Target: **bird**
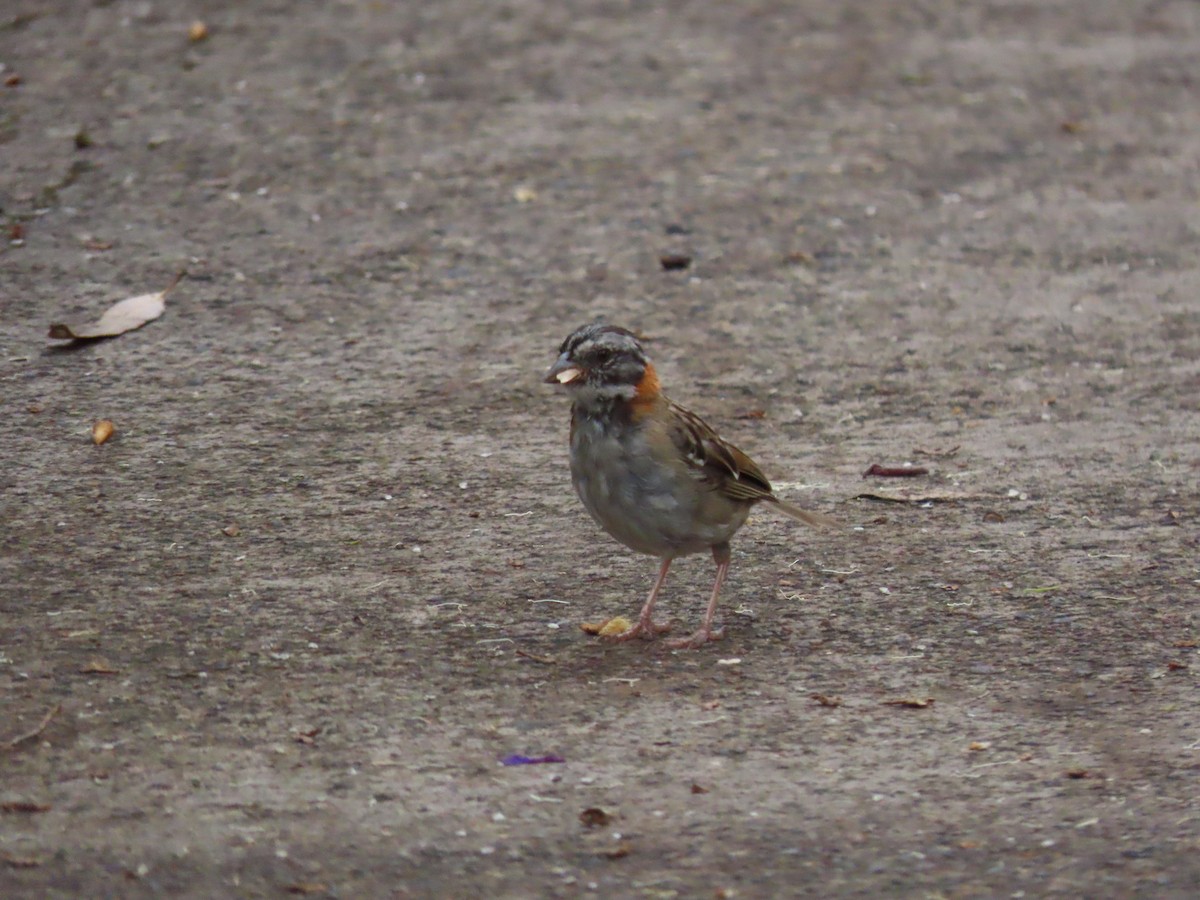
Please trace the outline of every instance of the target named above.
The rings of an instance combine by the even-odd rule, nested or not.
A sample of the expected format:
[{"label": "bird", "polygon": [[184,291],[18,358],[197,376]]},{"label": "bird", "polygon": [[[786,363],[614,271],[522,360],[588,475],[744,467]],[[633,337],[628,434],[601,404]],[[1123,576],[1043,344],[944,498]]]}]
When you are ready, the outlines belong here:
[{"label": "bird", "polygon": [[778,497],[760,467],[745,453],[727,441],[701,418],[663,394],[658,375],[639,338],[627,329],[597,321],[578,328],[565,339],[543,380],[564,388],[572,401],[569,440],[570,469],[574,488],[593,519],[613,538],[636,552],[659,558],[659,572],[635,624],[613,638],[617,640],[654,639],[672,628],[654,621],[653,610],[674,559],[710,550],[716,566],[715,580],[701,627],[690,636],[667,642],[672,649],[698,648],[724,637],[724,629],[713,629],[713,619],[731,561],[730,540],[745,523],[752,508],[762,503],[812,527],[837,527],[835,519],[796,506]]}]

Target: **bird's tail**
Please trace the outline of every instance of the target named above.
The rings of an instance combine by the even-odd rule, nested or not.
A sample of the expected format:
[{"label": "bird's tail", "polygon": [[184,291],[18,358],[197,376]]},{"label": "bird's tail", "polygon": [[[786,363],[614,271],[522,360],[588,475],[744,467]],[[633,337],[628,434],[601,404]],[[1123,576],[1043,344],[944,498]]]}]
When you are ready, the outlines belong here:
[{"label": "bird's tail", "polygon": [[841,527],[841,523],[834,519],[819,513],[808,511],[775,497],[771,497],[774,506],[787,515],[812,527],[819,527],[836,528]]}]

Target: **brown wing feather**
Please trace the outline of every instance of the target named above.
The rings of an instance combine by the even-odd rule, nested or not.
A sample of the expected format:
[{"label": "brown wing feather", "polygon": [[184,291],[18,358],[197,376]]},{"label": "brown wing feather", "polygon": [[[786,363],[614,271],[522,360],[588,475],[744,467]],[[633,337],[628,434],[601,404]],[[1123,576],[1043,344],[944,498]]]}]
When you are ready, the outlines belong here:
[{"label": "brown wing feather", "polygon": [[693,466],[720,491],[732,499],[751,501],[774,499],[770,483],[755,463],[740,449],[725,441],[703,420],[688,410],[672,402],[670,407],[677,424],[672,430],[672,438],[689,464]]},{"label": "brown wing feather", "polygon": [[689,410],[668,401],[673,420],[671,437],[689,466],[693,467],[699,476],[730,499],[748,502],[765,501],[789,516],[814,527],[840,527],[836,519],[799,508],[776,497],[768,480],[755,463],[743,451],[725,441],[705,422]]}]

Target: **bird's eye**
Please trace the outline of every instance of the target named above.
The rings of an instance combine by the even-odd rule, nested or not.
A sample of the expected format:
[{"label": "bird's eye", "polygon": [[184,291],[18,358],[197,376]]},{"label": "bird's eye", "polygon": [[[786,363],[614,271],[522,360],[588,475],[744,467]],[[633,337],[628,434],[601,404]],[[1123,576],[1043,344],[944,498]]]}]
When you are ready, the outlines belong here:
[{"label": "bird's eye", "polygon": [[597,363],[604,363],[610,360],[614,356],[614,352],[611,348],[601,347],[597,347],[592,355]]}]

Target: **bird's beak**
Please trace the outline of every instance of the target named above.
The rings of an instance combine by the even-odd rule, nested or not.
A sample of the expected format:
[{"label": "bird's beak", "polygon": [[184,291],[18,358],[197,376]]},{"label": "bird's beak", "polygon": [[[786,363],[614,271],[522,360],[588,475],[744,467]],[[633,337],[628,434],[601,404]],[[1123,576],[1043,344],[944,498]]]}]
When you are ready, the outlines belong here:
[{"label": "bird's beak", "polygon": [[570,359],[563,353],[547,372],[544,379],[545,383],[569,384],[578,380],[584,376],[584,370]]}]

